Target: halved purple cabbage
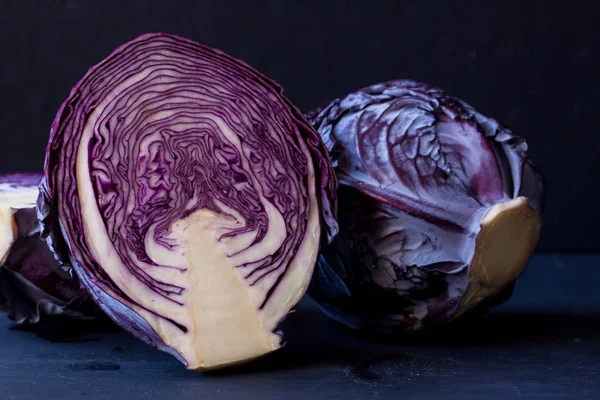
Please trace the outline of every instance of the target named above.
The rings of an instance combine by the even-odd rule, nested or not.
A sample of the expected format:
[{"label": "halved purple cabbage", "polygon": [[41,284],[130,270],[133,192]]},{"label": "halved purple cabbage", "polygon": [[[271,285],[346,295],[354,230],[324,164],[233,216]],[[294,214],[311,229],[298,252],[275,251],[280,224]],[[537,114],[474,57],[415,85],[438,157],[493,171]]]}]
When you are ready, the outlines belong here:
[{"label": "halved purple cabbage", "polygon": [[513,283],[525,266],[538,240],[544,196],[543,180],[527,156],[527,143],[496,120],[485,116],[464,102],[428,85],[407,80],[398,80],[371,86],[337,100],[309,114],[308,118],[321,135],[331,155],[340,186],[339,236],[322,254],[309,291],[328,315],[352,328],[370,331],[416,330],[433,323],[447,321],[476,306],[501,301],[509,296]]},{"label": "halved purple cabbage", "polygon": [[337,184],[326,150],[317,132],[283,95],[281,87],[244,63],[212,48],[170,34],[145,34],[116,49],[110,56],[89,70],[61,107],[52,127],[39,206],[48,241],[63,263],[70,263],[96,302],[118,324],[142,340],[175,356],[190,369],[215,368],[258,357],[282,346],[282,336],[276,327],[307,290],[320,245],[328,243],[337,232],[335,191]]},{"label": "halved purple cabbage", "polygon": [[40,323],[48,323],[57,318],[63,318],[71,320],[91,320],[97,315],[95,305],[77,278],[62,269],[45,242],[40,236],[40,225],[37,220],[36,201],[38,197],[38,186],[43,174],[29,173],[16,173],[0,176],[0,310],[4,311],[12,321],[18,324],[31,325]]}]

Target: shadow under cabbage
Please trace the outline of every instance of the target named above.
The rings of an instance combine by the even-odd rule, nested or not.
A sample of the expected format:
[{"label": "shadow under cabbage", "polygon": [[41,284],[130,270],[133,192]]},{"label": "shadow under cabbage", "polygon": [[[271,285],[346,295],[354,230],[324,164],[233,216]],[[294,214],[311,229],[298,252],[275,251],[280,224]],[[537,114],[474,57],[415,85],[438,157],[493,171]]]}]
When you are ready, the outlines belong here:
[{"label": "shadow under cabbage", "polygon": [[298,311],[282,324],[287,344],[282,349],[254,362],[229,369],[207,373],[213,376],[266,372],[271,371],[342,366],[367,374],[374,364],[411,363],[421,353],[450,352],[459,357],[490,348],[506,348],[510,350],[528,347],[561,347],[580,346],[592,342],[597,346],[600,341],[600,314],[578,314],[543,312],[534,310],[510,311],[490,311],[466,316],[451,323],[420,332],[391,335],[371,335],[354,331],[324,317],[316,307],[306,307],[301,305]]}]

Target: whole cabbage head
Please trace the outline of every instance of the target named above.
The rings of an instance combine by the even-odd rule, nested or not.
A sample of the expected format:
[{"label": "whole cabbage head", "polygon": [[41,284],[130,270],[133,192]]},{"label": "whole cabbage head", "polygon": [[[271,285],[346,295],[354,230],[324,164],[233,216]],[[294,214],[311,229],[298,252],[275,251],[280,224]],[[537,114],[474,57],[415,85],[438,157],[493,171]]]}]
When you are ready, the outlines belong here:
[{"label": "whole cabbage head", "polygon": [[509,296],[514,281],[523,270],[538,241],[544,197],[543,181],[527,156],[527,144],[496,120],[485,116],[466,103],[434,87],[408,80],[398,80],[371,86],[336,100],[308,115],[309,120],[319,132],[330,152],[340,186],[339,235],[322,254],[309,291],[328,315],[352,328],[373,331],[416,330],[428,325],[449,320],[477,306],[499,302]]}]

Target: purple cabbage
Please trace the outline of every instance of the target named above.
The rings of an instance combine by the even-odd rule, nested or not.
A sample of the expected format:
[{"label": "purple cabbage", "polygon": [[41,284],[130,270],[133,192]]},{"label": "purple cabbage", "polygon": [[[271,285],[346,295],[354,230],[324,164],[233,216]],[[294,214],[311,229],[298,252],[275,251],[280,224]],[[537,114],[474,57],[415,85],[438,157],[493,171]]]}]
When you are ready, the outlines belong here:
[{"label": "purple cabbage", "polygon": [[29,173],[17,173],[8,175],[0,176],[0,308],[14,322],[19,325],[50,324],[57,320],[90,320],[95,318],[98,312],[86,290],[82,288],[78,279],[62,269],[45,242],[40,236],[40,226],[37,219],[36,202],[38,195],[38,184],[43,174]]},{"label": "purple cabbage", "polygon": [[175,356],[190,369],[208,369],[233,364],[261,356],[282,346],[282,338],[277,326],[307,289],[320,246],[331,241],[336,232],[336,179],[326,150],[317,132],[285,97],[277,84],[242,62],[212,48],[170,34],[145,34],[117,48],[111,55],[88,71],[61,107],[52,126],[39,202],[40,216],[48,243],[64,265],[72,267],[99,306],[120,326],[142,340]]},{"label": "purple cabbage", "polygon": [[354,329],[382,332],[401,330],[415,330],[452,319],[471,309],[503,301],[510,295],[513,283],[525,266],[537,242],[544,199],[543,180],[527,156],[527,143],[496,120],[485,116],[471,106],[439,89],[408,80],[398,80],[371,86],[334,101],[306,116],[321,135],[330,153],[340,187],[338,192],[340,233],[331,245],[321,255],[309,292],[329,316]]}]

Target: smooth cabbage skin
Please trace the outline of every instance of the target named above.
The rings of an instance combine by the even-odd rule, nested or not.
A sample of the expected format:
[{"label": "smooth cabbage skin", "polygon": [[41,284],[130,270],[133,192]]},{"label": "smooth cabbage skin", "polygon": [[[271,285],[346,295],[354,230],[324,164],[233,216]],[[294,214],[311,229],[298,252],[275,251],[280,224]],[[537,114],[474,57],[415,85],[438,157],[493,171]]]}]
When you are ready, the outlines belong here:
[{"label": "smooth cabbage skin", "polygon": [[437,88],[409,80],[397,80],[368,87],[333,101],[306,116],[319,132],[331,155],[340,186],[338,191],[340,231],[336,240],[322,252],[309,292],[329,316],[354,329],[381,333],[418,329],[450,320],[469,310],[504,301],[510,296],[514,280],[519,276],[537,243],[545,194],[542,178],[528,158],[526,142],[496,120],[485,116],[469,105]]},{"label": "smooth cabbage skin", "polygon": [[70,275],[68,271],[62,269],[45,242],[40,236],[41,230],[37,218],[36,202],[38,195],[38,184],[42,177],[42,173],[15,173],[0,176],[0,309],[17,325],[51,324],[59,319],[72,321],[91,320],[97,316],[98,311],[87,292],[81,285],[77,277]]},{"label": "smooth cabbage skin", "polygon": [[244,63],[216,50],[172,34],[145,34],[117,48],[111,55],[88,71],[59,110],[51,129],[39,202],[40,216],[48,243],[64,264],[71,265],[96,302],[116,323],[140,339],[176,357],[190,369],[215,369],[255,358],[281,347],[283,338],[276,327],[307,290],[320,246],[330,242],[337,232],[336,211],[337,183],[327,152],[319,136],[297,108],[283,96],[281,87]]}]

